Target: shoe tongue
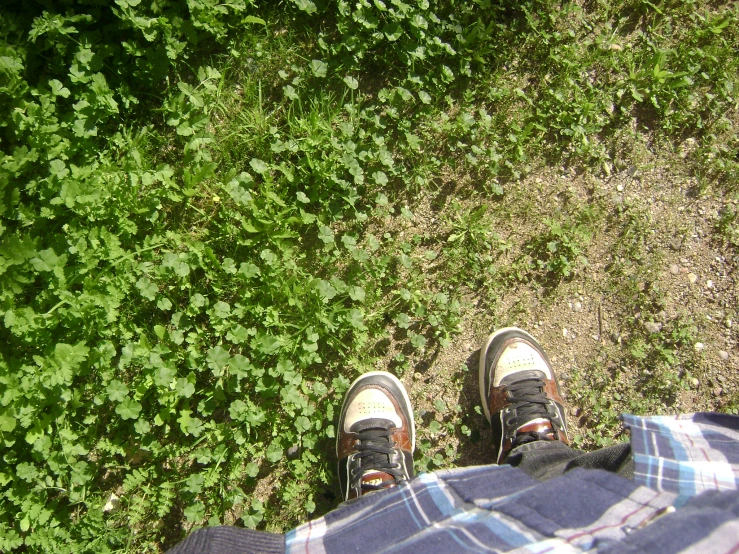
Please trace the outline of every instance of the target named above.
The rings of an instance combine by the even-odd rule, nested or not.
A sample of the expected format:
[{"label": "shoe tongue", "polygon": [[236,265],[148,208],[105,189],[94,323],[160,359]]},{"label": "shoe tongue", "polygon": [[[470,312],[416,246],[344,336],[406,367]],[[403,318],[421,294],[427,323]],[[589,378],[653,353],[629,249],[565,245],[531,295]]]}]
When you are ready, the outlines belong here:
[{"label": "shoe tongue", "polygon": [[364,472],[361,479],[361,486],[370,485],[374,487],[386,487],[397,484],[396,483],[395,477],[385,472],[373,470],[369,470]]},{"label": "shoe tongue", "polygon": [[532,420],[521,426],[516,430],[516,434],[518,435],[526,433],[535,433],[542,439],[555,440],[557,436],[551,422],[545,418],[538,418],[533,420]]},{"label": "shoe tongue", "polygon": [[349,431],[355,433],[359,433],[371,429],[386,429],[395,428],[395,423],[385,418],[370,418],[355,422],[350,428]]}]

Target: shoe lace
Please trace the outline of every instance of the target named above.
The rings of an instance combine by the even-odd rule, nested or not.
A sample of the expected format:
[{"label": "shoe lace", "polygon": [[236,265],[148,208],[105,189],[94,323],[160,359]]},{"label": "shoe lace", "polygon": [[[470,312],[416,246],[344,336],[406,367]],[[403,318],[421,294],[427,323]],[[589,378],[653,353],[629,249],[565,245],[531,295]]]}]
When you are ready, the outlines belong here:
[{"label": "shoe lace", "polygon": [[[368,471],[379,471],[394,476],[396,483],[404,477],[401,465],[390,461],[390,457],[395,453],[395,444],[391,437],[395,425],[389,422],[385,425],[360,431],[356,435],[356,440],[354,460],[359,462],[351,468],[351,485],[355,488],[361,481],[363,475]],[[362,483],[362,489],[368,491],[383,489],[388,485],[375,485],[368,483]]]},{"label": "shoe lace", "polygon": [[[545,384],[541,378],[533,377],[514,382],[507,386],[508,402],[516,407],[516,415],[509,423],[515,430],[533,420],[541,418],[551,421],[551,417],[548,408],[550,401],[545,392]],[[537,432],[526,432],[518,434],[514,439],[513,447],[538,440],[542,438]]]}]

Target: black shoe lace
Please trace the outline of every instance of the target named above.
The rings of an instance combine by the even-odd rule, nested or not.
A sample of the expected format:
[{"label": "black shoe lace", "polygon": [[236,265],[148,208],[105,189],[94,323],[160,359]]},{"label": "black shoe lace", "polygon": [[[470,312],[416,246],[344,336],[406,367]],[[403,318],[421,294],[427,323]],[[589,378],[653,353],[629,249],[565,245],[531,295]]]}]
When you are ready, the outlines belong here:
[{"label": "black shoe lace", "polygon": [[[516,408],[516,416],[510,420],[509,424],[513,429],[517,429],[523,425],[536,419],[543,418],[551,421],[551,416],[548,410],[549,400],[545,392],[545,384],[541,378],[533,377],[514,382],[507,386],[508,402]],[[518,435],[514,438],[513,447],[538,440],[542,438],[537,432],[525,432]]]},{"label": "black shoe lace", "polygon": [[[403,479],[404,475],[400,464],[391,462],[390,458],[395,452],[395,444],[391,437],[395,426],[389,422],[386,426],[368,429],[357,433],[357,443],[354,448],[356,452],[354,459],[358,463],[351,468],[351,487],[356,488],[366,471],[379,471],[394,476],[396,483]],[[362,489],[367,491],[383,489],[388,485],[375,485],[367,483],[362,484]]]}]

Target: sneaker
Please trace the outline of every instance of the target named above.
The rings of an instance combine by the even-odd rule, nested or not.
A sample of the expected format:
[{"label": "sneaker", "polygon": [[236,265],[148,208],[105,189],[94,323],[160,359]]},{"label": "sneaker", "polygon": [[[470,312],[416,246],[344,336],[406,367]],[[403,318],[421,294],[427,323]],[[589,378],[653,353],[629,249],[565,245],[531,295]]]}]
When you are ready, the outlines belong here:
[{"label": "sneaker", "polygon": [[354,381],[347,392],[341,411],[337,436],[337,456],[339,460],[339,474],[342,496],[344,501],[361,496],[367,493],[392,487],[410,480],[414,477],[413,462],[413,453],[415,445],[415,431],[413,414],[408,394],[400,381],[394,376],[386,372],[368,372]]},{"label": "sneaker", "polygon": [[518,328],[511,327],[498,330],[488,337],[480,352],[479,381],[481,399],[485,414],[492,427],[497,463],[501,464],[512,449],[523,444],[539,440],[553,441],[557,440],[569,444],[562,398],[551,364],[538,342],[529,334]]}]

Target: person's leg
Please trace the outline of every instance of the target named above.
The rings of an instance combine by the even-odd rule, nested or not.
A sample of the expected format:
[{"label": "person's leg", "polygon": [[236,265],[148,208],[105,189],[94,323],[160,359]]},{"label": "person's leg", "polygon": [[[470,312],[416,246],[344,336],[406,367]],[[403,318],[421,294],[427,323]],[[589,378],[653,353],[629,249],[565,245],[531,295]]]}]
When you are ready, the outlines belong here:
[{"label": "person's leg", "polygon": [[533,336],[518,328],[503,328],[490,335],[480,350],[479,380],[481,399],[486,416],[492,427],[495,461],[499,464],[509,464],[519,468],[536,479],[547,480],[576,467],[614,471],[626,477],[633,473],[629,444],[618,445],[587,454],[570,447],[564,408],[555,374],[545,352]]},{"label": "person's leg", "polygon": [[337,436],[337,452],[342,501],[352,500],[372,491],[385,489],[410,480],[414,477],[413,454],[415,443],[415,429],[412,409],[408,395],[401,382],[388,372],[370,372],[361,376],[352,383],[346,395],[340,415]]}]

